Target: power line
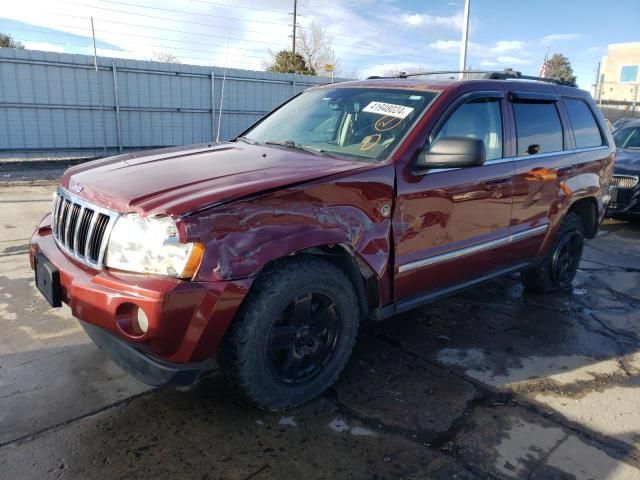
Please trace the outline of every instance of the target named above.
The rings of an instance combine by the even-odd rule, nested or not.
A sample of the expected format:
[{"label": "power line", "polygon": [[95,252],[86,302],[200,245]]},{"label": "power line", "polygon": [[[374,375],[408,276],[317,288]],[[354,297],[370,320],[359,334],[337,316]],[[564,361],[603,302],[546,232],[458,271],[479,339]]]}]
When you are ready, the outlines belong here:
[{"label": "power line", "polygon": [[[235,17],[231,17],[190,11],[178,10],[138,4],[118,1],[114,0],[100,0],[101,2],[137,8],[141,8],[180,14],[203,16],[209,17],[243,21],[247,19]],[[253,20],[250,21],[257,23],[286,26],[290,25],[287,23],[274,22],[261,20]],[[95,8],[101,8],[100,6]]]},{"label": "power line", "polygon": [[[96,6],[90,8],[102,10],[109,11],[122,14],[131,15],[162,20],[180,23],[203,26],[211,28],[212,25],[204,23],[185,20],[180,20],[172,18],[146,14],[134,12],[129,12],[117,9],[102,7],[94,7]],[[63,0],[58,0],[62,3],[82,7],[88,7],[85,5],[76,3]],[[265,34],[271,32],[261,31],[252,31],[255,33]],[[191,14],[198,16],[200,14],[195,13]],[[222,27],[213,27],[216,28],[224,28]],[[288,26],[288,24],[284,24],[282,25]],[[153,6],[148,8],[154,8]]]},{"label": "power line", "polygon": [[[126,6],[151,10],[166,11],[172,13],[178,13],[197,16],[208,16],[214,18],[230,19],[244,21],[244,18],[222,16],[197,12],[169,9],[145,5],[135,4],[113,0],[100,0],[103,2]],[[152,15],[104,7],[91,7],[94,8],[124,14],[164,20],[174,22],[205,26],[212,28],[225,28],[202,23]],[[257,20],[251,20],[251,22],[281,26],[290,26],[290,23],[272,22]],[[353,36],[342,35],[329,32],[330,36],[353,40]],[[64,0],[59,0],[63,3],[71,5],[90,8],[84,5]],[[271,33],[263,30],[251,30],[245,29],[245,31],[262,34]],[[381,23],[384,23],[398,27],[398,24],[383,20],[377,20]],[[424,40],[416,37],[404,37],[410,40],[421,42]],[[335,21],[332,20],[332,23],[350,26],[349,24]],[[333,42],[336,46],[345,46],[350,47],[350,45]]]},{"label": "power line", "polygon": [[[192,2],[210,5],[230,7],[230,8],[245,9],[255,11],[259,11],[263,12],[284,14],[291,15],[291,13],[286,10],[276,9],[263,9],[257,8],[253,6],[245,6],[226,3],[210,1],[206,0],[186,0]],[[301,14],[297,16],[302,16]]]},{"label": "power line", "polygon": [[[95,20],[105,23],[109,23],[159,31],[165,31],[174,33],[178,33],[202,37],[221,38],[226,39],[226,36],[207,33],[190,32],[183,30],[152,26],[148,26],[137,24],[104,19],[95,17]],[[385,61],[384,56],[377,54],[368,54],[352,48],[344,44],[338,43],[333,44],[337,46],[347,47],[340,49],[346,54],[350,54],[357,57],[370,57],[381,61]],[[52,12],[52,14],[61,16],[79,19],[86,21],[85,17],[67,14],[56,13]],[[243,39],[235,37],[231,37],[232,40],[248,43],[255,45],[257,41]],[[282,47],[281,43],[261,41],[260,44],[264,45],[268,45],[276,47]],[[428,62],[436,66],[445,66],[450,63],[432,62]],[[423,58],[418,54],[409,54],[405,58]],[[241,32],[260,33],[264,34],[266,32],[259,32],[245,29]],[[211,28],[224,28],[213,25],[202,24]],[[131,12],[120,12],[126,14],[138,15]],[[256,52],[260,52],[259,50],[251,49],[245,49]],[[358,64],[359,62],[350,61],[351,64]],[[122,32],[113,32],[111,33],[119,34]],[[98,30],[105,31],[104,29],[98,28]]]}]

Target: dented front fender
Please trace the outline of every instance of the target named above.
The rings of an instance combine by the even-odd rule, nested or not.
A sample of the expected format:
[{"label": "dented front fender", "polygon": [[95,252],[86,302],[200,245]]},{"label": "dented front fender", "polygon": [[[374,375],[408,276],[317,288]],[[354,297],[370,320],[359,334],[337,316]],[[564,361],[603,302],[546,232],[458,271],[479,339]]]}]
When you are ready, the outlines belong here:
[{"label": "dented front fender", "polygon": [[206,252],[196,279],[204,281],[239,279],[257,274],[263,266],[272,261],[314,247],[338,244],[345,246],[374,272],[380,281],[386,276],[391,253],[391,218],[394,194],[394,170],[392,165],[380,165],[355,172],[301,185],[216,207],[184,219],[187,240],[198,239],[206,245]]}]

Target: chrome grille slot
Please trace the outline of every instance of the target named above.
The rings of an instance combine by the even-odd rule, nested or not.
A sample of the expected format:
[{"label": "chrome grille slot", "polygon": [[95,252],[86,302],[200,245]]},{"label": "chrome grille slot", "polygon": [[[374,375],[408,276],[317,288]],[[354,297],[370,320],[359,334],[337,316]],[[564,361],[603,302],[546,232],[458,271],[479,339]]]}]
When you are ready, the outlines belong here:
[{"label": "chrome grille slot", "polygon": [[59,247],[83,263],[95,268],[102,268],[109,236],[118,217],[117,213],[89,203],[73,195],[59,187],[53,202],[52,213],[52,232]]},{"label": "chrome grille slot", "polygon": [[640,177],[628,175],[614,175],[611,184],[611,186],[623,189],[629,189],[635,187],[638,183]]}]

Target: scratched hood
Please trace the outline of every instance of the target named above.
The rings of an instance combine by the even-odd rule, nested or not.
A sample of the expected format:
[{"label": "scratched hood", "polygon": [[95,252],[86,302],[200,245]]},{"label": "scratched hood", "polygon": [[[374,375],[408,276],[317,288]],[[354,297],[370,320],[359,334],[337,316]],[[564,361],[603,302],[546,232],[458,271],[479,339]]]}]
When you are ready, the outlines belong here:
[{"label": "scratched hood", "polygon": [[204,145],[158,150],[118,156],[90,162],[67,169],[60,184],[72,193],[89,201],[119,212],[136,212],[142,215],[168,214],[176,216],[223,202],[339,173],[365,167],[367,163],[317,156],[309,153],[275,147],[269,147],[239,143],[230,143],[211,147]]},{"label": "scratched hood", "polygon": [[616,153],[615,168],[615,173],[620,174],[632,174],[636,175],[640,174],[640,149],[626,149],[618,148]]}]

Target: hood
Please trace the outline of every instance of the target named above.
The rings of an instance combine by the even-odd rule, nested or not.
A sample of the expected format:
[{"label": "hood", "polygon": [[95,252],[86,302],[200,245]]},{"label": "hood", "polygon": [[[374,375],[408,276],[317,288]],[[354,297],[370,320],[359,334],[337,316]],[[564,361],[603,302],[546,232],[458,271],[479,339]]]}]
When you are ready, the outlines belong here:
[{"label": "hood", "polygon": [[627,174],[640,175],[640,149],[629,149],[617,148],[614,171],[615,174]]},{"label": "hood", "polygon": [[177,216],[214,205],[258,193],[369,166],[365,163],[319,156],[304,152],[240,143],[229,143],[215,146],[203,145],[159,150],[118,156],[85,163],[68,169],[62,177],[61,185],[72,193],[89,201],[119,212],[136,212],[143,215],[167,214]]}]

